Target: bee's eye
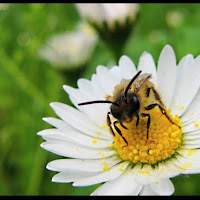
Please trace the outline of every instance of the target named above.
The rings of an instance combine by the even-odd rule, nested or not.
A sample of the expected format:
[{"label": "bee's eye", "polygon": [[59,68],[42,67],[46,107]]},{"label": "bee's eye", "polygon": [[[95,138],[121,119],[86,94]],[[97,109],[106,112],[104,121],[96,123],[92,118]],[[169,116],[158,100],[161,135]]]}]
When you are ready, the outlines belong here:
[{"label": "bee's eye", "polygon": [[140,103],[138,98],[136,97],[138,96],[133,96],[132,101],[136,110],[139,112],[140,108]]}]

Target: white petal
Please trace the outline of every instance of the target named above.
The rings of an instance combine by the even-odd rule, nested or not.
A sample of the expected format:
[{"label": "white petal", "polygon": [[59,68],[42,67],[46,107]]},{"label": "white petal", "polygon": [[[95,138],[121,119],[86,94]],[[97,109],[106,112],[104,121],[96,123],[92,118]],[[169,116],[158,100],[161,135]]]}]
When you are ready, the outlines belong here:
[{"label": "white petal", "polygon": [[97,75],[98,79],[104,90],[106,94],[108,94],[112,95],[114,88],[118,83],[118,81],[115,77],[109,70],[109,69],[103,66],[99,65],[96,70],[97,71]]},{"label": "white petal", "polygon": [[47,165],[47,169],[54,171],[58,171],[67,172],[70,170],[72,170],[78,172],[101,172],[106,170],[110,168],[120,162],[121,162],[121,159],[119,157],[115,156],[112,156],[105,159],[84,160],[78,159],[60,159],[52,161]]},{"label": "white petal", "polygon": [[88,18],[99,23],[104,20],[106,15],[106,11],[103,7],[102,4],[96,4],[92,3],[94,4],[84,3],[77,3],[76,5],[80,14],[83,18],[87,20]]},{"label": "white petal", "polygon": [[147,185],[144,185],[140,193],[140,196],[157,196],[158,194],[153,191],[150,185],[151,184]]},{"label": "white petal", "polygon": [[199,88],[197,93],[194,98],[190,104],[187,108],[186,110],[181,117],[181,120],[184,122],[188,122],[186,121],[192,120],[196,117],[200,115],[200,88]]},{"label": "white petal", "polygon": [[110,70],[110,71],[115,77],[118,81],[118,83],[119,83],[121,79],[120,74],[120,70],[119,66],[113,66]]},{"label": "white petal", "polygon": [[142,70],[143,73],[147,73],[152,74],[152,78],[151,80],[155,85],[156,87],[157,83],[157,75],[155,63],[153,59],[152,55],[147,52],[144,52],[140,58],[138,66],[138,71],[141,70]]},{"label": "white petal", "polygon": [[71,126],[80,131],[90,136],[93,136],[98,138],[107,139],[111,139],[111,134],[107,134],[109,130],[105,130],[96,126],[95,124],[91,122],[87,116],[76,109],[72,107],[62,103],[56,102],[53,103],[50,104],[50,105],[54,110],[57,115]]},{"label": "white petal", "polygon": [[180,155],[178,155],[177,154],[176,159],[173,160],[174,164],[181,170],[181,174],[189,174],[190,172],[192,173],[193,171],[200,170],[200,162],[199,160],[195,160],[184,157]]},{"label": "white petal", "polygon": [[130,169],[128,169],[120,176],[115,179],[105,183],[95,190],[91,195],[138,195],[138,194],[141,190],[142,186],[135,183],[134,181],[134,177],[131,173],[130,175]]},{"label": "white petal", "polygon": [[98,138],[88,136],[83,134],[75,129],[71,128],[67,129],[69,130],[53,129],[49,129],[43,130],[37,133],[38,135],[42,136],[45,140],[49,141],[53,141],[55,140],[72,142],[76,144],[79,144],[87,147],[98,148],[106,148],[112,145],[112,141],[98,139]]},{"label": "white petal", "polygon": [[85,159],[99,159],[111,156],[112,155],[116,154],[117,153],[113,150],[107,149],[94,149],[81,146],[73,144],[72,142],[64,142],[52,141],[50,142],[45,142],[41,144],[41,147],[55,154],[67,157]]},{"label": "white petal", "polygon": [[[182,166],[185,166],[181,168],[183,168],[183,172],[181,173],[186,174],[200,173],[200,167],[194,167],[193,161],[198,161],[198,163],[194,163],[197,164],[199,163],[200,151],[200,149],[192,149],[186,148],[188,149],[179,149],[178,152],[183,158],[184,156],[185,161],[185,165]],[[187,166],[187,165],[191,167],[189,169]],[[191,160],[191,164],[190,162]]]},{"label": "white petal", "polygon": [[103,126],[106,124],[106,120],[107,114],[110,108],[110,104],[93,104],[81,106],[78,106],[78,103],[80,103],[97,100],[93,97],[91,97],[87,96],[80,92],[80,90],[76,89],[67,85],[64,85],[63,87],[64,89],[69,95],[71,101],[77,108],[88,116],[91,121],[96,122],[94,123],[98,126]]},{"label": "white petal", "polygon": [[186,125],[183,126],[182,129],[184,133],[187,132],[192,132],[196,131],[196,133],[199,129],[200,131],[200,117],[197,118],[193,120],[195,121],[192,121]]},{"label": "white petal", "polygon": [[199,160],[200,156],[200,149],[192,149],[194,150],[187,148],[189,149],[180,149],[176,151],[182,156],[188,159],[197,160]]},{"label": "white petal", "polygon": [[198,131],[192,132],[188,132],[183,134],[183,140],[193,140],[194,141],[196,139],[200,139],[200,130]]},{"label": "white petal", "polygon": [[176,87],[174,95],[175,97],[173,107],[171,108],[173,111],[173,113],[178,114],[180,117],[192,101],[198,90],[200,85],[200,79],[199,77],[200,71],[199,67],[200,63],[200,56],[198,57],[193,61],[193,57],[191,56],[189,60],[186,62],[185,63],[185,67],[184,65],[180,66],[180,71],[179,69],[180,76],[177,75],[177,80]]},{"label": "white petal", "polygon": [[102,100],[106,98],[105,97],[106,93],[101,84],[99,80],[98,79],[97,75],[95,74],[93,74],[91,80],[93,89],[96,95],[98,100]]},{"label": "white petal", "polygon": [[181,146],[181,148],[188,149],[188,148],[191,149],[195,149],[200,148],[200,145],[198,144],[185,144]]},{"label": "white petal", "polygon": [[119,62],[120,73],[121,79],[132,79],[134,75],[135,75],[137,71],[136,70],[135,64],[132,61],[128,56],[123,55],[120,59]]},{"label": "white petal", "polygon": [[158,172],[154,168],[149,165],[144,165],[142,168],[142,165],[138,164],[136,165],[132,168],[132,173],[136,174],[135,175],[135,182],[139,184],[143,185],[155,182],[159,178],[158,176]]},{"label": "white petal", "polygon": [[176,78],[176,59],[175,54],[171,46],[167,45],[163,48],[158,61],[157,78],[157,83],[158,91],[161,93],[162,99],[167,108],[169,108],[170,103],[173,96],[173,94]]},{"label": "white petal", "polygon": [[160,178],[171,178],[177,176],[181,174],[181,169],[180,171],[178,167],[177,169],[177,167],[173,162],[174,159],[177,159],[175,158],[170,158],[169,160],[165,161],[159,162],[158,166],[156,166],[155,170],[157,170],[159,177]]},{"label": "white petal", "polygon": [[80,78],[77,82],[78,87],[81,92],[82,93],[87,96],[94,97],[92,98],[97,98],[92,86],[92,84],[89,80],[82,78]]},{"label": "white petal", "polygon": [[53,176],[52,180],[53,182],[68,183],[73,182],[82,178],[83,178],[94,175],[94,174],[98,174],[96,173],[90,173],[92,172],[85,173],[87,172],[82,173],[72,172],[74,171],[70,172],[68,171],[67,173],[63,172],[57,173],[57,174]]},{"label": "white petal", "polygon": [[195,138],[197,139],[186,139],[184,138],[182,142],[183,146],[186,144],[190,144],[199,145],[200,147],[200,139]]},{"label": "white petal", "polygon": [[182,111],[183,109],[181,106],[176,103],[178,98],[181,99],[178,96],[179,92],[180,94],[182,90],[182,84],[186,84],[182,81],[184,81],[185,73],[187,69],[194,61],[193,55],[189,54],[185,56],[184,56],[178,64],[177,68],[176,69],[176,83],[175,85],[173,98],[170,105],[170,109],[172,109],[173,114],[177,111],[175,110],[179,110],[178,112]]},{"label": "white petal", "polygon": [[174,186],[170,179],[166,178],[167,179],[160,179],[154,183],[151,184],[151,186],[152,190],[158,194],[159,195],[172,195],[174,192],[175,191]]},{"label": "white petal", "polygon": [[67,129],[71,128],[67,123],[62,120],[56,118],[50,117],[45,117],[47,118],[42,118],[43,120],[56,128],[63,130],[69,130]]},{"label": "white petal", "polygon": [[[191,124],[192,123],[193,123],[197,124],[197,120],[200,120],[200,113],[196,114],[198,113],[194,114],[193,116],[193,114],[189,117],[188,117],[187,121],[185,121],[183,122],[181,117],[181,123],[183,127],[185,127]],[[199,107],[195,108],[198,109],[198,108]]]},{"label": "white petal", "polygon": [[101,172],[100,174],[86,178],[84,178],[74,182],[73,185],[74,186],[87,186],[91,185],[108,181],[112,180],[116,178],[122,174],[130,162],[129,161],[125,161],[121,163],[116,165],[107,171]]}]

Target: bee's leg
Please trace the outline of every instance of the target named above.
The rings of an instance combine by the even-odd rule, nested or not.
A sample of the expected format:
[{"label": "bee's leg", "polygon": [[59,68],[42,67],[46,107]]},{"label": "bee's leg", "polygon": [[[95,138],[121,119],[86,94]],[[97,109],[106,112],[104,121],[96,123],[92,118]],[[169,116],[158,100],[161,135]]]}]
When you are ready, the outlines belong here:
[{"label": "bee's leg", "polygon": [[120,123],[117,121],[116,121],[113,123],[114,127],[118,133],[123,139],[126,144],[126,146],[128,146],[128,142],[127,141],[123,136],[120,130],[116,125],[116,123]]},{"label": "bee's leg", "polygon": [[112,133],[114,137],[115,135],[115,134],[111,126],[111,120],[109,115],[112,113],[108,112],[107,115],[107,123],[110,128],[110,129]]},{"label": "bee's leg", "polygon": [[150,115],[151,114],[141,113],[141,116],[146,117],[148,117],[147,124],[147,138],[148,140],[148,136],[150,124],[151,120]]},{"label": "bee's leg", "polygon": [[120,124],[123,128],[128,130],[128,129],[121,121]]},{"label": "bee's leg", "polygon": [[155,106],[159,106],[158,107],[161,111],[167,118],[171,123],[179,127],[180,129],[181,127],[172,121],[172,120],[168,115],[164,108],[157,103],[153,103],[155,104],[150,104],[149,106],[145,107],[146,110],[150,110],[154,108]]},{"label": "bee's leg", "polygon": [[163,106],[164,106],[164,105],[159,94],[154,88],[155,87],[148,87],[146,91],[146,97],[148,98],[150,94],[151,89],[154,94],[155,99]]}]

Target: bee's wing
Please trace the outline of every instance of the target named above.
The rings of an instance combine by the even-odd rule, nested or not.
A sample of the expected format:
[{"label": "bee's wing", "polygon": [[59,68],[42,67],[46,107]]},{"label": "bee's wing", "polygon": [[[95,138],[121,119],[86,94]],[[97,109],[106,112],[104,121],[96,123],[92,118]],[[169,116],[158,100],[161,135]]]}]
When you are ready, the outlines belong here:
[{"label": "bee's wing", "polygon": [[142,74],[138,77],[137,78],[134,83],[134,93],[137,93],[145,82],[149,80],[152,76],[151,74],[145,73],[143,74]]}]

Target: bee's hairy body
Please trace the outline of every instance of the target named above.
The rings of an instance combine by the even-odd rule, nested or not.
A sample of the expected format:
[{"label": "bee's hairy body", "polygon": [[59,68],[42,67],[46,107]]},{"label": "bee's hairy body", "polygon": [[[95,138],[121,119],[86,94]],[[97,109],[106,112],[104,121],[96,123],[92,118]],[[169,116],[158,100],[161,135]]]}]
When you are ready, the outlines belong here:
[{"label": "bee's hairy body", "polygon": [[[134,91],[138,89],[137,88],[133,83],[129,90],[127,95],[131,96],[129,95],[135,96],[137,97],[140,103],[140,113],[144,112],[147,110],[144,108],[151,104],[156,102],[160,103],[161,99],[161,97],[159,102],[157,98],[156,100],[154,93],[152,91],[148,91],[152,88],[156,91],[159,96],[160,98],[160,96],[159,92],[155,89],[155,85],[150,81],[148,80],[142,85],[137,93],[134,93]],[[117,85],[116,85],[114,89],[113,96],[109,95],[106,95],[106,100],[109,100],[114,102],[121,97],[124,96],[124,92],[130,81],[129,79],[124,79]],[[162,102],[161,104],[164,106]]]},{"label": "bee's hairy body", "polygon": [[[165,109],[165,107],[161,100],[161,98],[159,92],[155,89],[155,85],[149,80],[151,78],[151,74],[141,74],[143,75],[139,75],[132,85],[130,87],[127,94],[127,98],[128,102],[122,101],[119,107],[115,106],[116,105],[111,105],[111,115],[112,113],[113,115],[112,110],[117,110],[122,114],[120,115],[124,115],[121,120],[117,119],[122,123],[123,122],[128,122],[132,121],[133,117],[136,116],[136,112],[140,115],[143,113],[147,112],[146,108],[150,105],[154,103],[157,103],[162,105],[163,109]],[[113,102],[117,102],[118,100],[119,99],[124,97],[124,94],[127,87],[131,80],[127,79],[122,79],[120,83],[116,85],[113,92],[113,96],[109,95],[106,95],[105,99]],[[131,104],[131,98],[133,97],[139,101],[139,105],[137,104],[136,103],[135,107],[139,107],[134,109],[132,108],[128,109],[129,107],[133,107],[135,105]],[[132,110],[133,114],[129,113],[129,111],[131,112]]]}]

